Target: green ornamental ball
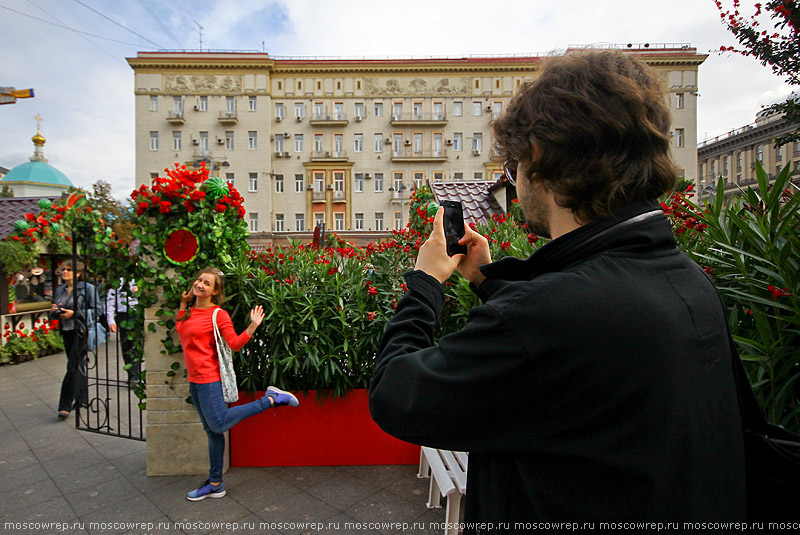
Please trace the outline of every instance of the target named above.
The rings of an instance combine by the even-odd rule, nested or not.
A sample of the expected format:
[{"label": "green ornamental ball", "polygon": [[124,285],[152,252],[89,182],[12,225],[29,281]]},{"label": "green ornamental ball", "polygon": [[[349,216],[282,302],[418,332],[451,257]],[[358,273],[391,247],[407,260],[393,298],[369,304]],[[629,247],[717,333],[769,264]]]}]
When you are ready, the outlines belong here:
[{"label": "green ornamental ball", "polygon": [[38,205],[41,210],[46,210],[50,209],[52,205],[52,201],[51,200],[46,198],[43,198],[38,201]]},{"label": "green ornamental ball", "polygon": [[218,177],[210,177],[202,184],[202,189],[211,200],[218,200],[228,193],[228,185],[226,181]]},{"label": "green ornamental ball", "polygon": [[437,212],[439,207],[438,203],[434,202],[430,202],[427,206],[427,211],[428,217],[433,217],[435,216]]},{"label": "green ornamental ball", "polygon": [[14,229],[20,231],[25,230],[29,228],[28,222],[24,220],[16,220],[14,224]]}]

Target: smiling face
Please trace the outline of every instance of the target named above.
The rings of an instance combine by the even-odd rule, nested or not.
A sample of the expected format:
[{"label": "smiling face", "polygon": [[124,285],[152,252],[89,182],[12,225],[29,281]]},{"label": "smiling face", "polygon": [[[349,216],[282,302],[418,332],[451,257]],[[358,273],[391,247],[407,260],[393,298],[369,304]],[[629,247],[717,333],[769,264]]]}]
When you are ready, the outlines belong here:
[{"label": "smiling face", "polygon": [[204,272],[199,274],[192,286],[192,294],[199,300],[209,300],[220,292],[216,281],[217,277],[211,273]]}]

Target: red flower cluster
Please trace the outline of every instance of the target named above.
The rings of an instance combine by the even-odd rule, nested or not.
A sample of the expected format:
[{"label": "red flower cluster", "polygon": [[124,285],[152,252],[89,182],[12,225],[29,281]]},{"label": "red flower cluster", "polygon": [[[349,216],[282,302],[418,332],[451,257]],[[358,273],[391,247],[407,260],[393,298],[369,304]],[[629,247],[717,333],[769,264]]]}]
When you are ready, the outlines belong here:
[{"label": "red flower cluster", "polygon": [[692,205],[688,201],[687,194],[693,190],[693,186],[690,185],[684,192],[675,192],[670,198],[668,204],[660,203],[665,214],[671,221],[675,234],[680,235],[689,230],[696,233],[702,233],[708,226],[700,222],[700,214],[696,212]]},{"label": "red flower cluster", "polygon": [[792,295],[787,288],[780,289],[772,285],[768,285],[767,289],[771,294],[771,300],[775,300],[780,297],[785,296],[790,296]]}]

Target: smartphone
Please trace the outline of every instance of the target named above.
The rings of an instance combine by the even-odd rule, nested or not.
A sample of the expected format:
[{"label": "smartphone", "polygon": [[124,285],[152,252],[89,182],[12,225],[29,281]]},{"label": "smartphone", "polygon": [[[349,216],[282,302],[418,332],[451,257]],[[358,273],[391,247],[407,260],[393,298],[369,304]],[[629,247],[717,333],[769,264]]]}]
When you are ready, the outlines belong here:
[{"label": "smartphone", "polygon": [[447,253],[450,257],[456,254],[467,254],[467,249],[466,245],[459,245],[458,241],[463,237],[465,233],[462,204],[458,201],[451,201],[445,200],[440,203],[444,208],[444,226],[447,248]]}]

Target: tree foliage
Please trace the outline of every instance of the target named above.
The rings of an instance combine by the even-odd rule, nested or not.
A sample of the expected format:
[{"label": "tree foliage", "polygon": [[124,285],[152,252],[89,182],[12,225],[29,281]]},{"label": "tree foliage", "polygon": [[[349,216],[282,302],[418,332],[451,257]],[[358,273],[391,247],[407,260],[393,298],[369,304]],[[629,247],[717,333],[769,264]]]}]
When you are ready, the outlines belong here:
[{"label": "tree foliage", "polygon": [[[734,52],[757,58],[764,66],[769,66],[776,75],[784,77],[791,86],[800,85],[800,3],[795,0],[772,0],[764,4],[758,3],[754,4],[754,13],[748,18],[740,10],[740,0],[733,0],[731,11],[725,8],[721,0],[714,0],[722,20],[740,44],[741,48],[721,46],[720,52]],[[792,124],[799,125],[794,131],[787,135],[776,139],[776,147],[800,139],[800,96],[794,93],[786,100],[768,107],[768,111],[781,114]],[[772,29],[765,28],[771,23]],[[768,15],[770,22],[764,21]]]}]

